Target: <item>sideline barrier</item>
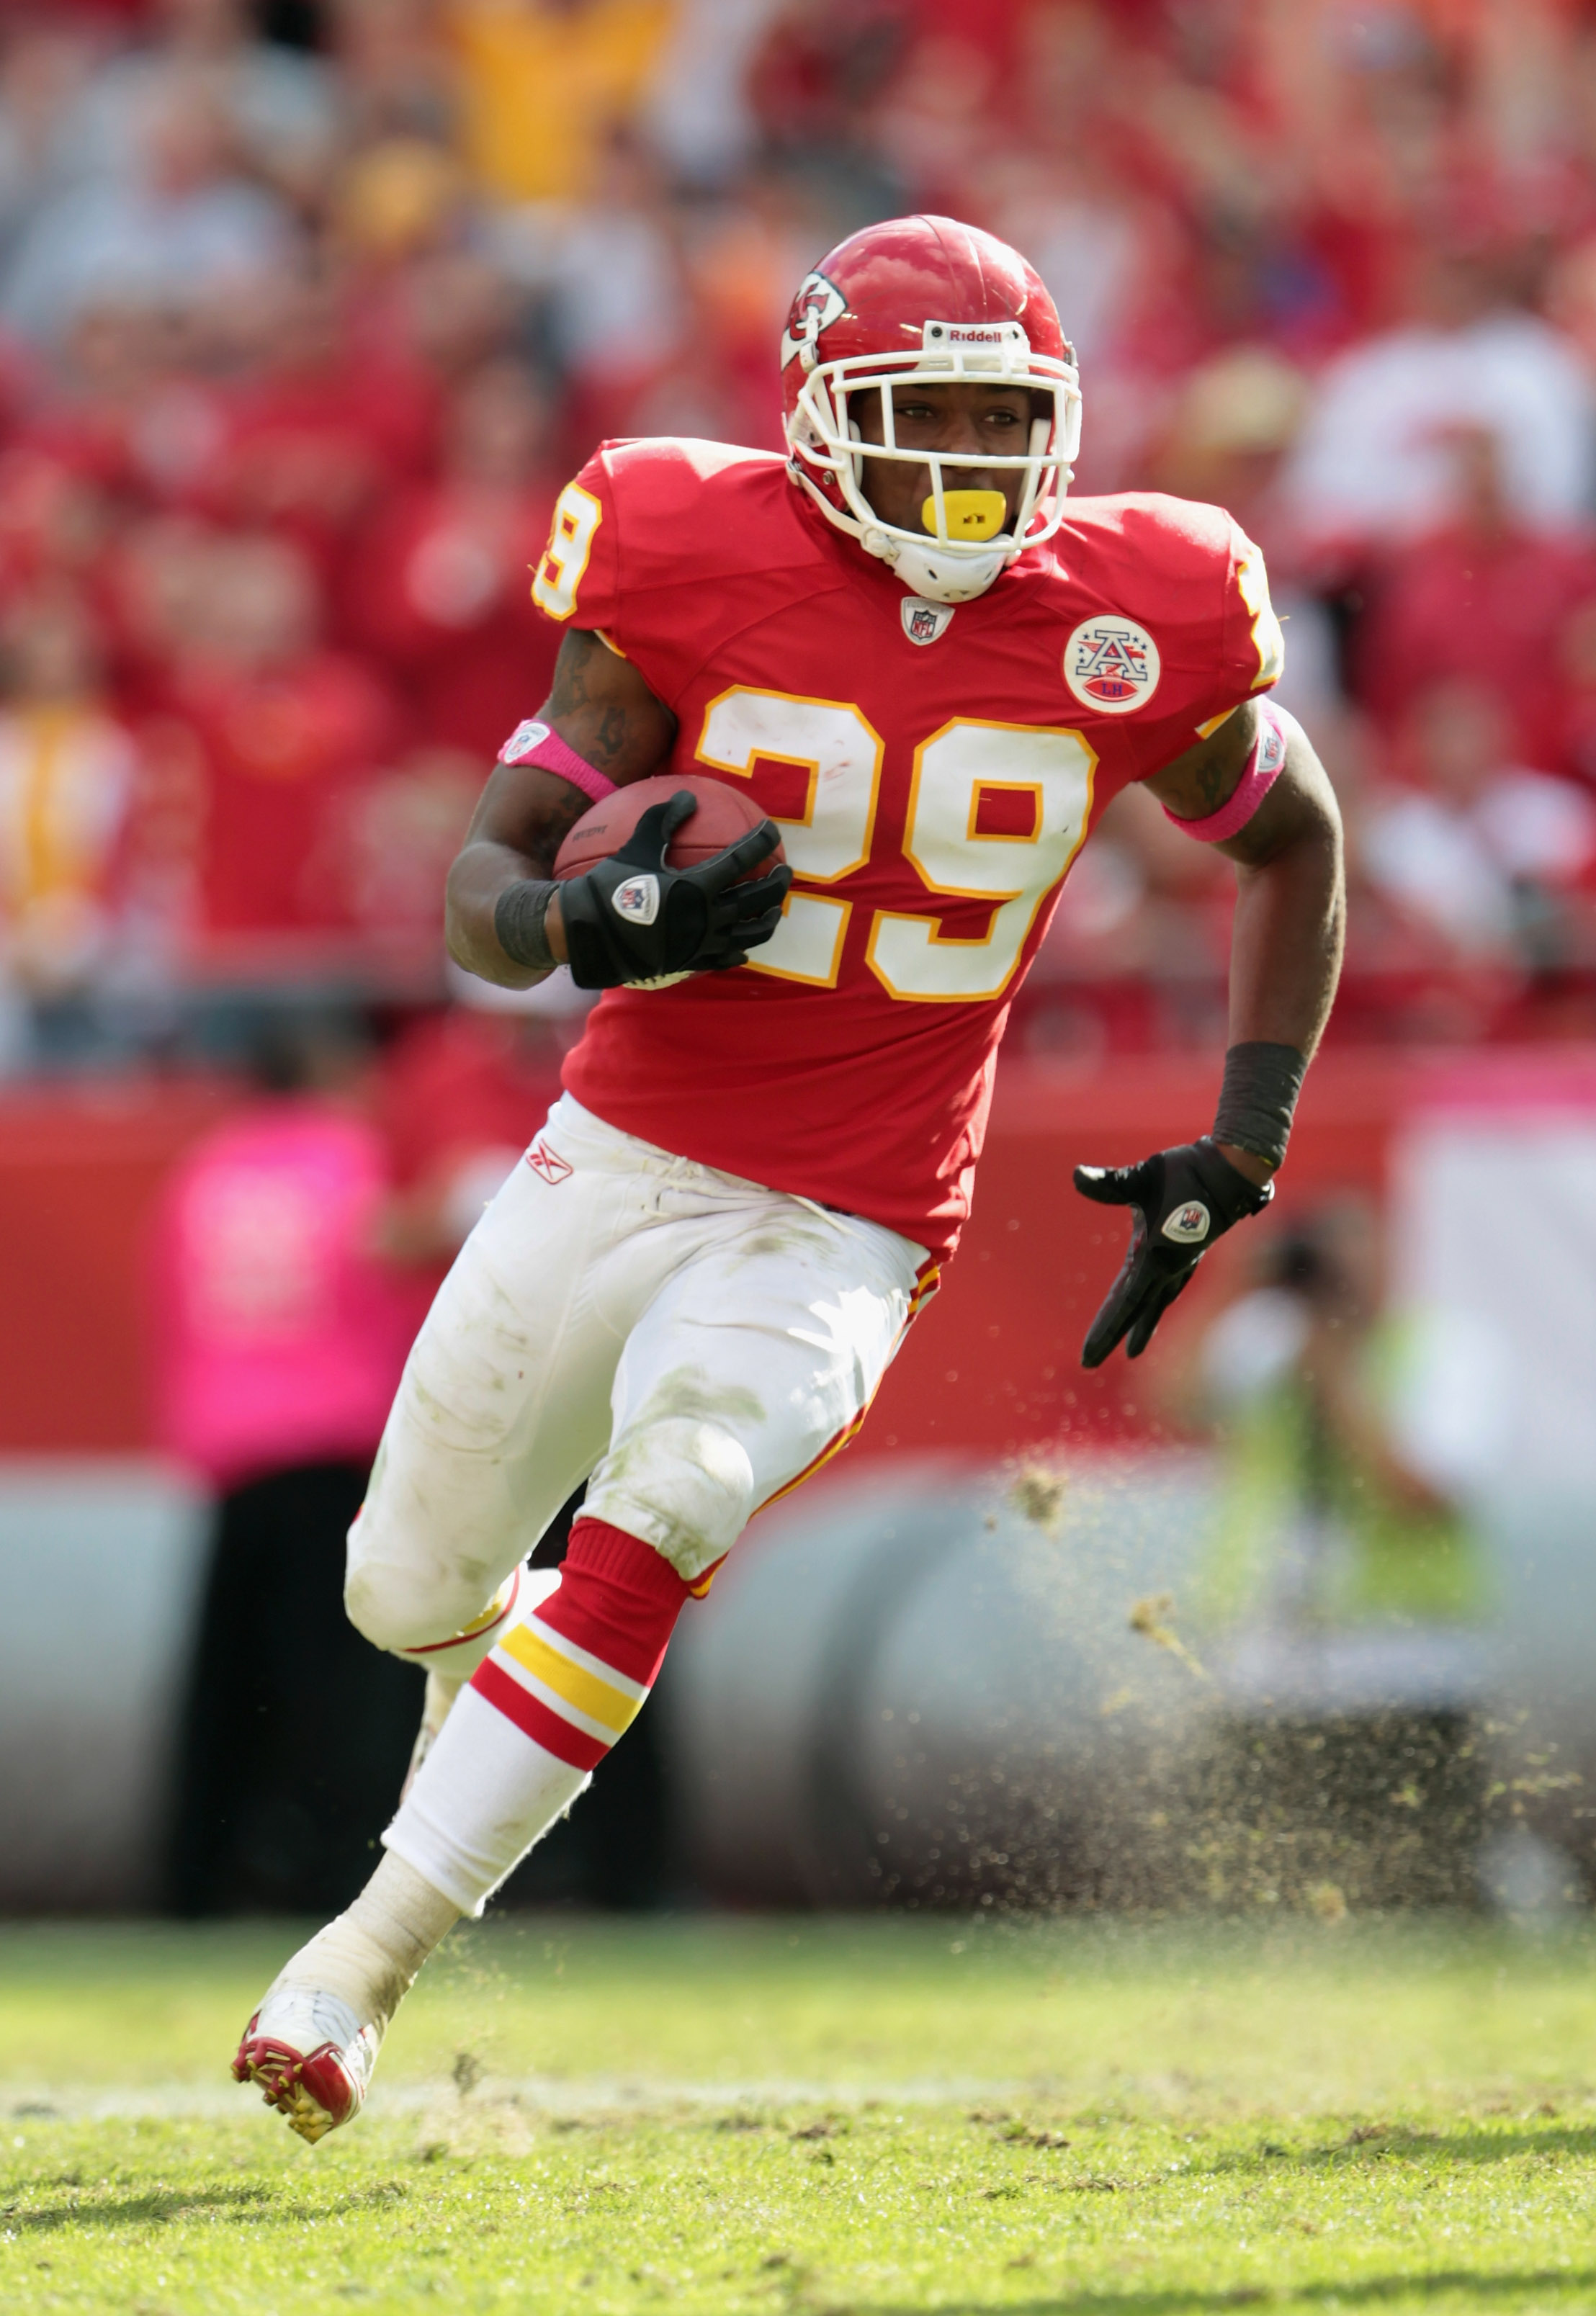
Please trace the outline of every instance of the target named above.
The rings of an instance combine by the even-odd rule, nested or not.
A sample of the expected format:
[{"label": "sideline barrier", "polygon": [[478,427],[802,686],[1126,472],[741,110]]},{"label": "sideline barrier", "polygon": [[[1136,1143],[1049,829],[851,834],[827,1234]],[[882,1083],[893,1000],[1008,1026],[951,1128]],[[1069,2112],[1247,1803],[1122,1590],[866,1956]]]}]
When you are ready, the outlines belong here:
[{"label": "sideline barrier", "polygon": [[[1158,1436],[1137,1370],[1118,1357],[1093,1376],[1078,1367],[1079,1342],[1120,1258],[1125,1225],[1074,1193],[1069,1172],[1075,1162],[1125,1162],[1202,1130],[1211,1118],[1220,1070],[1217,1056],[1131,1057],[1079,1069],[1015,1059],[1001,1069],[970,1230],[939,1295],[913,1329],[851,1458],[908,1448],[1001,1456],[1057,1436],[1105,1443]],[[143,1243],[165,1170],[238,1097],[229,1082],[192,1080],[17,1091],[0,1099],[0,1453],[127,1453],[150,1446],[142,1307]],[[1596,1100],[1596,1055],[1584,1046],[1464,1054],[1330,1050],[1310,1072],[1275,1212],[1279,1216],[1341,1189],[1384,1194],[1395,1127],[1436,1089],[1509,1087],[1527,1068]],[[1190,1293],[1213,1292],[1245,1234],[1217,1249]]]},{"label": "sideline barrier", "polygon": [[[1002,1070],[972,1226],[941,1293],[913,1331],[863,1437],[862,1452],[880,1454],[898,1446],[1000,1455],[1063,1430],[1102,1440],[1146,1436],[1151,1425],[1123,1361],[1090,1378],[1077,1367],[1079,1341],[1118,1260],[1120,1227],[1074,1195],[1068,1175],[1078,1160],[1120,1163],[1200,1130],[1210,1118],[1220,1070],[1217,1056],[1130,1058],[1081,1072],[1015,1060]],[[165,1171],[238,1097],[226,1080],[19,1089],[0,1098],[0,1454],[134,1453],[151,1445],[142,1309],[144,1240]],[[1280,1205],[1346,1184],[1380,1189],[1393,1122],[1427,1064],[1388,1050],[1372,1056],[1328,1054],[1309,1077]]]}]

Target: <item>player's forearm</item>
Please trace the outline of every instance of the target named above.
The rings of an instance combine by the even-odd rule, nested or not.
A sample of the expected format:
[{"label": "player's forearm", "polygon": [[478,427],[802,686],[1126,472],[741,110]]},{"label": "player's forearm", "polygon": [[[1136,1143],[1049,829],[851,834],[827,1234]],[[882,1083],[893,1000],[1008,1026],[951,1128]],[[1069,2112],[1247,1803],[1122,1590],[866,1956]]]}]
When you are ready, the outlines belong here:
[{"label": "player's forearm", "polygon": [[1345,903],[1341,823],[1333,791],[1312,749],[1294,735],[1285,771],[1253,822],[1225,849],[1238,864],[1238,891],[1231,951],[1228,1038],[1231,1046],[1257,1041],[1292,1047],[1310,1059],[1324,1031],[1339,979],[1344,934]]},{"label": "player's forearm", "polygon": [[[1237,862],[1238,890],[1231,952],[1228,1045],[1244,1084],[1255,1075],[1257,1063],[1290,1076],[1290,1087],[1277,1089],[1287,1129],[1301,1068],[1311,1057],[1324,1031],[1338,983],[1343,942],[1345,902],[1340,815],[1333,788],[1310,745],[1294,730],[1283,771],[1253,818],[1223,849]],[[1220,1133],[1220,1146],[1235,1166],[1260,1187],[1266,1183],[1284,1148],[1284,1130],[1269,1158]]]},{"label": "player's forearm", "polygon": [[542,932],[553,962],[543,967],[530,966],[508,955],[498,934],[500,901],[517,886],[548,886],[548,863],[541,863],[503,843],[478,839],[467,844],[451,867],[446,890],[445,927],[448,952],[466,971],[501,986],[527,989],[546,979],[556,965],[566,961],[566,952],[557,888],[551,889],[542,918]]},{"label": "player's forearm", "polygon": [[[563,924],[553,874],[562,839],[590,806],[583,789],[536,765],[499,762],[486,786],[460,852],[450,868],[445,895],[445,935],[450,954],[466,971],[511,989],[532,987],[566,958]],[[506,895],[513,896],[512,928],[524,931],[536,919],[540,939],[504,945]]]},{"label": "player's forearm", "polygon": [[[446,940],[450,956],[469,973],[504,987],[531,988],[569,959],[560,904],[551,880],[561,840],[594,800],[591,783],[574,784],[569,762],[549,769],[535,752],[500,760],[483,791],[463,848],[451,868],[446,892]],[[676,732],[675,719],[625,658],[594,635],[574,629],[563,640],[550,697],[539,711],[539,720],[588,771],[610,786],[624,786],[651,773],[668,754]]]}]

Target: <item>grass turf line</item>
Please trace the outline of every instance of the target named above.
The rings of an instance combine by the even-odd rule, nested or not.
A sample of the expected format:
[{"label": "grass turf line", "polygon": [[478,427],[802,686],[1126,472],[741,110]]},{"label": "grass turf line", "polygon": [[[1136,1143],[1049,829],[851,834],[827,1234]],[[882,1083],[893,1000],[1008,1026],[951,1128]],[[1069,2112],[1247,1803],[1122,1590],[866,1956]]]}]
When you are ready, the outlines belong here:
[{"label": "grass turf line", "polygon": [[1559,2311],[1596,2307],[1596,1942],[1583,1931],[1535,1943],[1478,1926],[1276,1927],[1259,1932],[939,1922],[579,1924],[566,1919],[487,1925],[443,1956],[399,2018],[368,2116],[312,2151],[239,2090],[237,2114],[80,2120],[42,2110],[120,2087],[199,2097],[216,2086],[244,2016],[292,1934],[249,1930],[8,1930],[0,1939],[0,2307],[179,2316],[284,2309],[751,2312],[1174,2312],[1257,2303],[1292,2309]]}]

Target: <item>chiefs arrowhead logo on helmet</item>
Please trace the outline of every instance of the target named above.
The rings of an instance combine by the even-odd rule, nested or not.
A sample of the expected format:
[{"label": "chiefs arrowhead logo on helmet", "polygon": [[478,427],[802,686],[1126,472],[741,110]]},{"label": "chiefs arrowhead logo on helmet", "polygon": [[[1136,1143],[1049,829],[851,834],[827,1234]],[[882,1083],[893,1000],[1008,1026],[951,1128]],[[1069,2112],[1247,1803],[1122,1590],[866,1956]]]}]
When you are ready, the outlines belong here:
[{"label": "chiefs arrowhead logo on helmet", "polygon": [[784,329],[781,345],[781,366],[783,370],[807,348],[812,350],[820,333],[847,311],[847,298],[822,271],[809,272],[798,290]]},{"label": "chiefs arrowhead logo on helmet", "polygon": [[[921,215],[867,227],[839,245],[799,284],[782,337],[781,361],[789,473],[834,524],[889,566],[912,592],[933,601],[956,604],[985,592],[1011,561],[1057,530],[1079,437],[1080,394],[1074,359],[1045,284],[1021,254],[987,233],[951,219]],[[1032,415],[1023,452],[928,451],[897,448],[884,423],[868,458],[914,463],[931,477],[923,530],[912,530],[882,520],[867,497],[853,397],[879,396],[885,422],[894,386],[914,380],[941,387],[993,380],[1028,390]],[[991,480],[994,469],[1012,477],[1012,517]]]}]

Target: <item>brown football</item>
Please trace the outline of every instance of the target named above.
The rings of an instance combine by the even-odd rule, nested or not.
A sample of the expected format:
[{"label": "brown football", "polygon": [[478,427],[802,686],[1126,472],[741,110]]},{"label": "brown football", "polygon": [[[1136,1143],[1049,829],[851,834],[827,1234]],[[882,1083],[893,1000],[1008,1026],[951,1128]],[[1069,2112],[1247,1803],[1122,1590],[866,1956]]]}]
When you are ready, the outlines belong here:
[{"label": "brown football", "polygon": [[[698,801],[698,810],[674,833],[666,854],[667,866],[679,869],[691,867],[719,853],[763,821],[767,815],[748,791],[706,775],[690,774],[651,778],[620,788],[589,809],[567,833],[558,851],[554,874],[561,881],[579,875],[622,848],[644,811],[685,788]],[[785,858],[780,847],[746,874],[758,877]]]}]

